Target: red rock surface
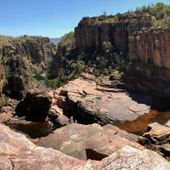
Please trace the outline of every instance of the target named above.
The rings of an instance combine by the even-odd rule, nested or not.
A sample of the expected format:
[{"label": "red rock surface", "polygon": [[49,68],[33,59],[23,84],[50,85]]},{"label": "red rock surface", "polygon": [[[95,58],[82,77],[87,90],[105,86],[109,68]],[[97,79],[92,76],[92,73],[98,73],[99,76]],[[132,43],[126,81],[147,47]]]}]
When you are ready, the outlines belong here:
[{"label": "red rock surface", "polygon": [[68,83],[55,91],[51,91],[49,94],[53,99],[51,110],[59,115],[63,113],[62,109],[64,109],[64,113],[67,113],[67,116],[72,117],[81,123],[97,123],[102,124],[113,123],[116,121],[124,121],[128,120],[131,121],[142,115],[150,110],[150,106],[140,103],[136,101],[127,93],[117,89],[111,88],[107,88],[97,84],[94,79],[85,79],[84,77],[80,77]]},{"label": "red rock surface", "polygon": [[[127,145],[131,146],[138,149],[143,149],[143,147],[137,143],[132,141],[136,141],[138,140],[138,136],[133,135],[119,129],[118,128],[111,125],[107,125],[103,127],[97,124],[89,125],[72,124],[61,128],[57,129],[50,134],[46,137],[40,138],[38,145],[45,147],[51,147],[57,150],[59,150],[68,155],[76,158],[85,160],[88,159],[100,160],[100,159],[112,154],[113,153]],[[96,152],[96,154],[93,153]]]},{"label": "red rock surface", "polygon": [[148,150],[141,150],[128,146],[126,146],[99,162],[90,160],[86,161],[81,161],[77,159],[69,157],[62,153],[58,151],[54,150],[50,148],[37,147],[32,143],[23,135],[14,132],[4,125],[0,124],[0,141],[1,139],[0,146],[0,169],[5,170],[64,170],[79,170],[83,169],[96,170],[102,170],[111,169],[115,170],[120,169],[124,169],[135,170],[133,169],[145,170],[149,169],[156,170],[170,170],[170,163],[162,157],[156,153]]}]

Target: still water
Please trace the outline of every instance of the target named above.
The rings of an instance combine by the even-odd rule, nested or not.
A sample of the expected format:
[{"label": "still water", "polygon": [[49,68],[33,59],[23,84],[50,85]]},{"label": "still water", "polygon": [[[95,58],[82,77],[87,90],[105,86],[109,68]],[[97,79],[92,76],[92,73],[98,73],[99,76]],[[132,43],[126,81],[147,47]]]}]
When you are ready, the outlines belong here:
[{"label": "still water", "polygon": [[157,122],[161,124],[164,124],[168,122],[169,119],[170,121],[170,111],[166,112],[160,112],[156,110],[152,110],[148,113],[147,113],[133,121],[126,121],[122,123],[117,123],[113,125],[115,125],[121,129],[122,129],[128,132],[136,134],[141,135],[144,133],[147,128],[147,125],[154,122]]},{"label": "still water", "polygon": [[[164,124],[170,120],[170,112],[160,112],[156,110],[152,110],[148,113],[147,113],[133,121],[126,121],[122,123],[118,123],[112,124],[128,132],[133,133],[138,135],[142,135],[145,131],[147,128],[148,124],[152,123],[153,122],[157,122],[161,124]],[[11,128],[28,135],[29,137],[33,138],[37,138],[45,136],[52,132],[52,125],[48,122],[30,122],[23,120],[15,120],[17,121],[12,121],[7,123],[6,125],[7,125]]]},{"label": "still water", "polygon": [[15,130],[25,134],[32,138],[37,138],[45,136],[49,134],[52,130],[52,125],[48,122],[30,122],[23,120],[14,120],[16,121],[11,121],[5,124],[8,126],[13,129],[15,129]]}]

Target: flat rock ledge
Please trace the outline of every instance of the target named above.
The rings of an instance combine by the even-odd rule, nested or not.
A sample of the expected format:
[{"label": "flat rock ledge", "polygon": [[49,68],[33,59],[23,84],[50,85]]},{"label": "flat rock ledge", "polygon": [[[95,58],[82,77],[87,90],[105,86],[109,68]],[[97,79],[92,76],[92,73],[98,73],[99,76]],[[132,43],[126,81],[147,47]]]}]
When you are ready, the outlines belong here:
[{"label": "flat rock ledge", "polygon": [[100,160],[108,156],[127,145],[131,146],[131,147],[139,149],[144,149],[142,148],[144,147],[137,143],[138,139],[138,136],[126,132],[114,126],[110,125],[101,126],[97,124],[87,125],[83,125],[74,123],[67,126],[57,129],[52,133],[45,137],[40,138],[39,142],[36,144],[40,146],[53,148],[57,150],[59,150],[68,155],[79,159],[85,160],[89,159],[96,160]]},{"label": "flat rock ledge", "polygon": [[[130,94],[120,89],[116,89],[111,87],[105,86],[103,84],[95,82],[95,78],[88,78],[81,77],[69,82],[64,86],[55,90],[49,92],[50,97],[51,95],[52,101],[51,112],[54,114],[61,115],[63,114],[75,122],[83,124],[88,124],[97,123],[101,125],[112,124],[118,121],[122,122],[125,121],[132,121],[150,111],[150,105],[144,103],[141,99],[145,96],[135,96],[134,94]],[[143,101],[147,100],[145,98]]]}]

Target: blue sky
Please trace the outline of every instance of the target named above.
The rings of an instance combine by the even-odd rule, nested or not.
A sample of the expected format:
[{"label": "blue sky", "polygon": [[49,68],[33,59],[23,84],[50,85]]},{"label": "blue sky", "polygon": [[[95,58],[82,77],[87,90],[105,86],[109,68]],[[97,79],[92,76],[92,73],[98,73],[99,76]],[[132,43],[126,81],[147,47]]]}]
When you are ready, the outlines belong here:
[{"label": "blue sky", "polygon": [[151,4],[159,2],[163,2],[170,5],[170,0],[0,0],[0,34],[7,35],[17,36],[26,34],[29,35],[38,35],[52,37],[60,37],[66,33],[72,31],[77,24],[79,23],[80,19],[84,16],[95,16],[100,15],[105,11],[109,14],[114,14],[118,12],[123,12],[134,9],[143,5]]}]

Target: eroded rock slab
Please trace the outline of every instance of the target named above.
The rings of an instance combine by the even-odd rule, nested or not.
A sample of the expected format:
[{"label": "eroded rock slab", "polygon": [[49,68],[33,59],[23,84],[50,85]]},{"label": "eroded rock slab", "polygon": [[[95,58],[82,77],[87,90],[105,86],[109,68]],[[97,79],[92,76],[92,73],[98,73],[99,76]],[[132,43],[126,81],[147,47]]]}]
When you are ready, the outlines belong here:
[{"label": "eroded rock slab", "polygon": [[[80,123],[89,124],[94,123],[98,123],[103,125],[109,123],[111,124],[117,121],[131,121],[137,118],[150,110],[150,106],[142,103],[141,101],[136,100],[136,98],[127,93],[117,89],[105,87],[99,85],[92,79],[87,79],[81,77],[70,82],[69,83],[53,92],[54,99],[56,94],[57,98],[60,98],[57,96],[64,97],[65,102],[65,106],[63,108],[64,112],[63,113],[70,118],[71,117]],[[54,103],[53,107],[58,104]]]},{"label": "eroded rock slab", "polygon": [[46,137],[41,138],[38,143],[38,145],[46,147],[51,147],[73,157],[86,160],[89,159],[99,160],[102,158],[106,157],[119,149],[120,149],[127,145],[134,147],[134,148],[143,149],[143,147],[135,142],[132,141],[138,141],[138,136],[131,134],[121,130],[116,127],[111,125],[107,125],[103,127],[100,127],[102,126],[96,124],[90,125],[71,124],[69,125],[64,127],[56,130],[52,133]]}]

